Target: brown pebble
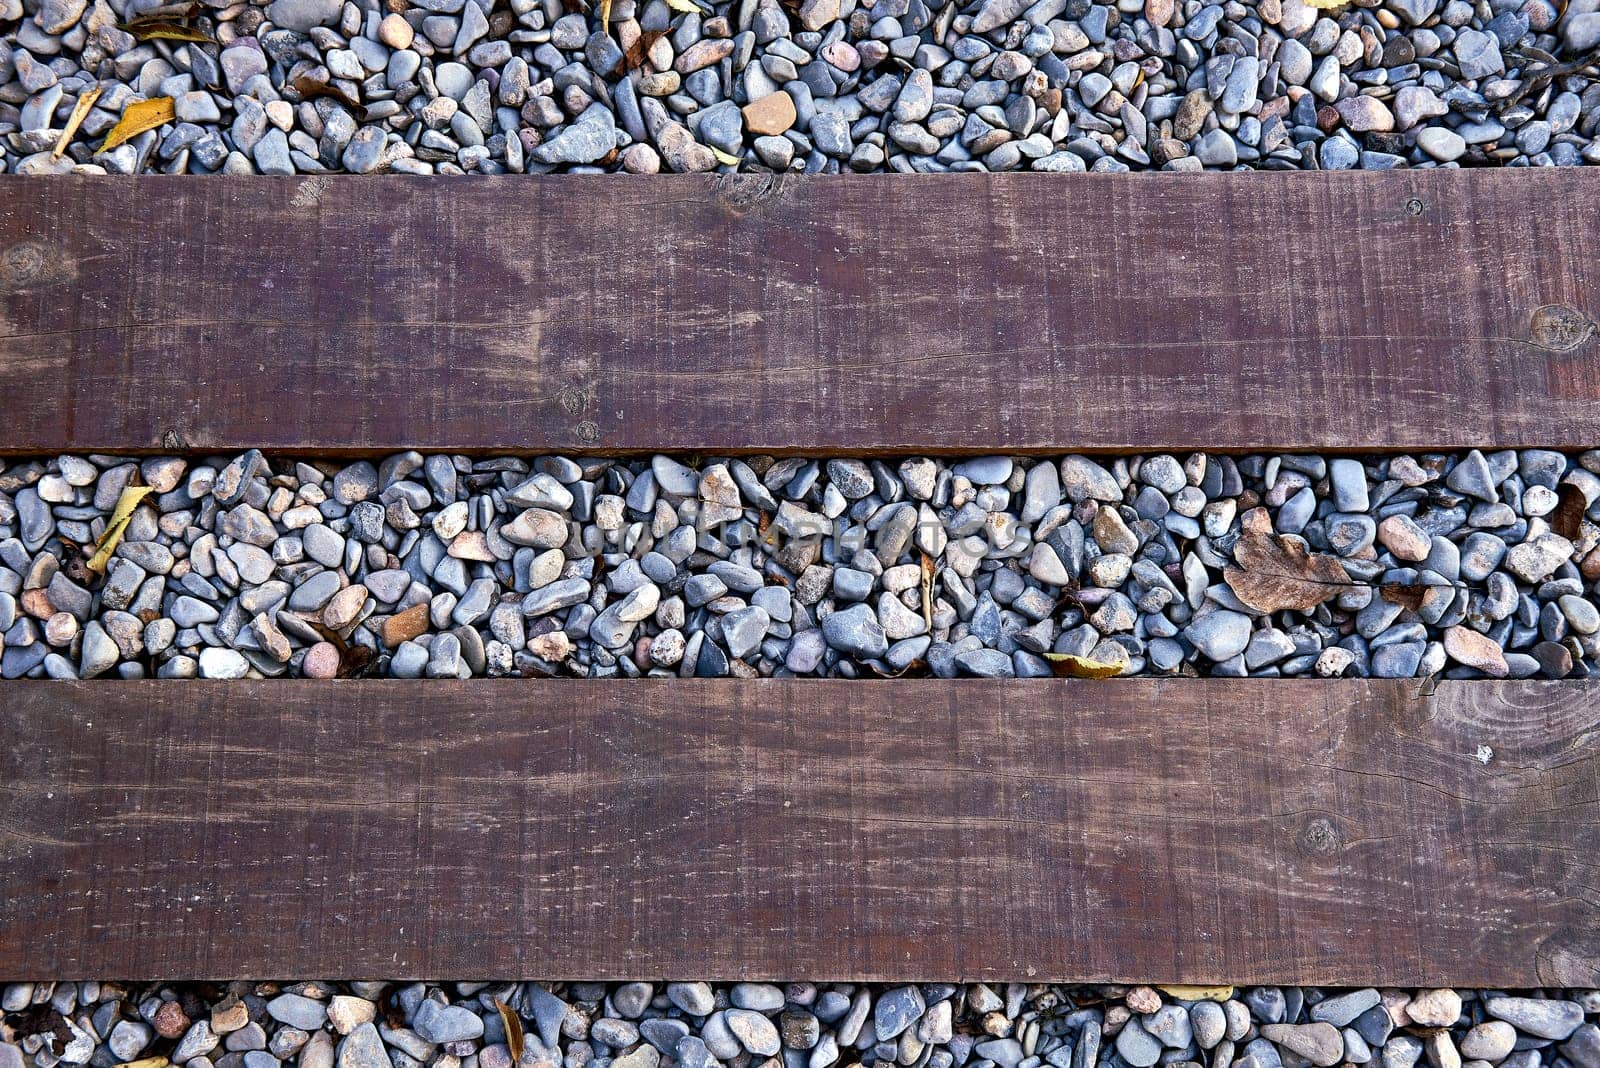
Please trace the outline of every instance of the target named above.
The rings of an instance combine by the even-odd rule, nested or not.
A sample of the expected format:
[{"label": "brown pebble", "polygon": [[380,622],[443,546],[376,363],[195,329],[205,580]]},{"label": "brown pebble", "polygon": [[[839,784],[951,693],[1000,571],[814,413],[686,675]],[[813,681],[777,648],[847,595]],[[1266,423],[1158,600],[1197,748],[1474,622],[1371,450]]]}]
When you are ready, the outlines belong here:
[{"label": "brown pebble", "polygon": [[382,628],[384,644],[391,649],[406,641],[416,638],[427,630],[429,621],[429,606],[425,604],[418,604],[394,615],[385,620]]},{"label": "brown pebble", "polygon": [[1196,89],[1187,94],[1175,115],[1173,121],[1173,131],[1176,138],[1187,141],[1198,135],[1212,112],[1212,103],[1206,89]]},{"label": "brown pebble", "polygon": [[747,128],[755,135],[779,135],[790,129],[796,121],[797,115],[794,103],[787,91],[779,90],[745,106],[742,110]]},{"label": "brown pebble", "polygon": [[1444,650],[1455,660],[1497,678],[1504,678],[1509,671],[1501,646],[1491,638],[1467,627],[1458,625],[1446,629],[1443,638]]},{"label": "brown pebble", "polygon": [[168,1039],[177,1039],[185,1033],[191,1024],[191,1020],[177,1001],[169,1001],[160,1006],[153,1019],[154,1030],[162,1037]]}]

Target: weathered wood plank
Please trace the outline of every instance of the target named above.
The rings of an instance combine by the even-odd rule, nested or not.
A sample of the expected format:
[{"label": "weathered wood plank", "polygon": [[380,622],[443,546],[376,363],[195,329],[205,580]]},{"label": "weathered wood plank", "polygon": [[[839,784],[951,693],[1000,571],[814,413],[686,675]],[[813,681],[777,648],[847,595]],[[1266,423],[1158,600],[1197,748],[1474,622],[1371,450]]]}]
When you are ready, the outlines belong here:
[{"label": "weathered wood plank", "polygon": [[398,449],[941,452],[1180,448],[1366,449],[1592,445],[1600,441],[1599,173],[1483,170],[1309,175],[953,175],[721,181],[705,177],[413,179],[8,179],[0,205],[0,377],[6,450],[294,448],[339,451]]},{"label": "weathered wood plank", "polygon": [[326,683],[16,683],[0,692],[0,974],[31,977],[512,976],[1213,981],[1507,987],[1600,984],[1600,703],[1592,683],[1444,683],[1428,698],[1407,682],[1240,680],[1074,682],[701,680],[612,684],[559,681]]}]

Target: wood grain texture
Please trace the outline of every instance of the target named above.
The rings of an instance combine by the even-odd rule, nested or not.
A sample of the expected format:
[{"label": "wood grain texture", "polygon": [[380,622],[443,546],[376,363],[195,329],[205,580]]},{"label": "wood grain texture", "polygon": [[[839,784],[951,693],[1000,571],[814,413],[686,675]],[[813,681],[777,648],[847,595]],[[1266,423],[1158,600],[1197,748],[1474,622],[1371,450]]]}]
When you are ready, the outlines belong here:
[{"label": "wood grain texture", "polygon": [[687,177],[309,178],[7,179],[0,203],[0,392],[5,451],[299,448],[332,453],[397,449],[934,452],[1262,448],[1348,450],[1507,446],[1588,447],[1600,442],[1600,259],[1600,174],[1587,171],[1433,171],[1415,173],[867,176],[787,179]]},{"label": "wood grain texture", "polygon": [[1140,980],[1507,987],[1600,985],[1600,703],[1593,683],[1445,683],[1425,698],[1413,682],[1224,681],[655,681],[614,684],[567,681],[13,683],[0,697],[0,974],[23,977],[159,979],[280,976]]}]

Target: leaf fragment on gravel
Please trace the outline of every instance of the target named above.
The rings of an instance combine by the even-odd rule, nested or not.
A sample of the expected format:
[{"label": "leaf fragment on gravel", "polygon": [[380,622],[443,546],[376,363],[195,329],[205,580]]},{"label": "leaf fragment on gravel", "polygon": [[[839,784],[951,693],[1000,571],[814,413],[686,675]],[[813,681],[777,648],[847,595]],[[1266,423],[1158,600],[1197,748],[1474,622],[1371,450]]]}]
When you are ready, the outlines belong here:
[{"label": "leaf fragment on gravel", "polygon": [[152,1056],[131,1061],[118,1063],[114,1068],[168,1068],[170,1061],[165,1056]]},{"label": "leaf fragment on gravel", "polygon": [[1302,539],[1272,532],[1270,517],[1264,508],[1256,508],[1242,516],[1243,531],[1233,549],[1236,567],[1224,568],[1224,579],[1242,603],[1256,611],[1271,612],[1286,610],[1308,612],[1352,586],[1349,576],[1335,556],[1310,552]]},{"label": "leaf fragment on gravel", "polygon": [[1230,986],[1176,985],[1164,985],[1156,988],[1179,1000],[1192,1001],[1209,1000],[1224,1003],[1233,997],[1235,987]]},{"label": "leaf fragment on gravel", "polygon": [[505,1032],[510,1059],[514,1065],[520,1063],[524,1047],[524,1033],[520,1018],[503,1000],[495,999],[493,1003],[500,1016]]},{"label": "leaf fragment on gravel", "polygon": [[103,153],[117,147],[142,133],[175,120],[175,104],[172,97],[156,97],[148,100],[136,101],[127,106],[120,120],[110,131],[98,152]]},{"label": "leaf fragment on gravel", "polygon": [[97,543],[95,551],[86,564],[90,571],[103,574],[111,556],[120,542],[137,506],[153,489],[148,486],[128,486],[120,495],[107,528]]},{"label": "leaf fragment on gravel", "polygon": [[701,13],[701,8],[690,0],[666,0],[669,7],[674,10],[686,13]]},{"label": "leaf fragment on gravel", "polygon": [[214,37],[206,31],[198,27],[187,26],[177,22],[159,20],[142,23],[134,22],[119,24],[119,28],[131,34],[140,43],[155,39],[194,43],[216,43]]},{"label": "leaf fragment on gravel", "polygon": [[1582,490],[1576,484],[1565,482],[1558,487],[1558,503],[1549,520],[1551,530],[1570,541],[1576,542],[1580,540],[1582,523],[1588,504]]},{"label": "leaf fragment on gravel", "polygon": [[920,586],[922,611],[925,623],[931,630],[933,626],[932,599],[932,588],[935,575],[935,561],[925,552],[921,552],[920,557]]},{"label": "leaf fragment on gravel", "polygon": [[101,97],[102,89],[97,86],[82,94],[78,99],[51,154],[51,160],[59,160],[97,100]]},{"label": "leaf fragment on gravel", "polygon": [[358,122],[366,121],[368,110],[342,90],[310,75],[304,75],[295,79],[292,86],[304,102],[321,97],[334,99],[345,107]]},{"label": "leaf fragment on gravel", "polygon": [[1088,679],[1106,679],[1120,674],[1124,665],[1100,661],[1065,653],[1045,653],[1044,658],[1050,665],[1054,675],[1058,677]]},{"label": "leaf fragment on gravel", "polygon": [[642,32],[626,50],[624,56],[624,68],[628,71],[636,70],[643,66],[648,59],[650,51],[660,39],[666,35],[666,30],[650,30]]},{"label": "leaf fragment on gravel", "polygon": [[1420,611],[1429,589],[1426,584],[1393,582],[1380,585],[1379,589],[1380,595],[1383,599],[1413,612]]}]

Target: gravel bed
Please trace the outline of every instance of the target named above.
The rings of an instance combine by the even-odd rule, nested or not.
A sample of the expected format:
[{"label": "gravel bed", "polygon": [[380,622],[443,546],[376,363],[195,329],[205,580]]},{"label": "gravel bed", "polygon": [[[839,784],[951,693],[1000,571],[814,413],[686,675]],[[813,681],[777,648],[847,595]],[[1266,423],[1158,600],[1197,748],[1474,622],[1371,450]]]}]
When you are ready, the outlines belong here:
[{"label": "gravel bed", "polygon": [[[0,0],[0,172],[224,173],[658,171],[1198,170],[1204,168],[1336,169],[1488,164],[1548,166],[1600,162],[1599,0],[1362,0],[1338,6],[1296,0],[504,0]],[[102,142],[134,101],[171,99],[168,122],[106,152]],[[100,92],[62,155],[54,153],[78,101]]]},{"label": "gravel bed", "polygon": [[[931,460],[704,459],[696,469],[665,455],[637,460],[393,455],[373,464],[271,460],[254,451],[202,460],[64,456],[0,468],[0,672],[6,677],[487,676],[1045,676],[1094,669],[1129,675],[1458,677],[1582,677],[1600,672],[1600,450],[1573,456],[1542,450],[1337,459],[1311,455]],[[147,486],[101,574],[92,557],[120,500]]]},{"label": "gravel bed", "polygon": [[910,986],[791,983],[409,983],[360,982],[132,984],[84,982],[10,984],[1,992],[0,1068],[88,1064],[100,1068],[136,1061],[203,1068],[422,1068],[513,1068],[512,1044],[521,1043],[520,1068],[824,1068],[835,1065],[871,1068],[1150,1068],[1156,1064],[1217,1068],[1327,1068],[1339,1064],[1410,1068],[1425,1057],[1428,1068],[1600,1068],[1600,991],[1342,990],[1311,988],[1176,988],[932,983]]}]

